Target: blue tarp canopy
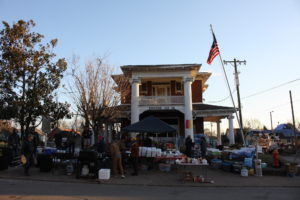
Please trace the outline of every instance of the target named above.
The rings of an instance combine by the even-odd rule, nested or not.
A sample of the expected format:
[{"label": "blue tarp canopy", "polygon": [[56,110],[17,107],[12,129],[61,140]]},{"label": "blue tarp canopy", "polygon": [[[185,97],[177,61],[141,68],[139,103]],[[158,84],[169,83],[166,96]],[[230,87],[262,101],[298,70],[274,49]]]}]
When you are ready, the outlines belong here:
[{"label": "blue tarp canopy", "polygon": [[[277,126],[274,130],[274,132],[280,136],[285,137],[287,138],[295,136],[294,135],[294,130],[292,126],[288,124],[281,124]],[[297,136],[298,136],[299,138],[300,134],[297,130],[297,128],[295,131]]]}]

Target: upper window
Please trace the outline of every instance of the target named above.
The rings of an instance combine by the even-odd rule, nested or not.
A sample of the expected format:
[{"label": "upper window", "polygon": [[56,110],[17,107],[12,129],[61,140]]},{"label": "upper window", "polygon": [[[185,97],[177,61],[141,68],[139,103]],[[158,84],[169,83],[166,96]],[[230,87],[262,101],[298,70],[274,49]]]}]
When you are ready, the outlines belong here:
[{"label": "upper window", "polygon": [[176,90],[177,90],[181,91],[182,89],[182,83],[180,82],[176,82]]},{"label": "upper window", "polygon": [[147,91],[147,84],[146,83],[142,83],[141,87],[141,91]]}]

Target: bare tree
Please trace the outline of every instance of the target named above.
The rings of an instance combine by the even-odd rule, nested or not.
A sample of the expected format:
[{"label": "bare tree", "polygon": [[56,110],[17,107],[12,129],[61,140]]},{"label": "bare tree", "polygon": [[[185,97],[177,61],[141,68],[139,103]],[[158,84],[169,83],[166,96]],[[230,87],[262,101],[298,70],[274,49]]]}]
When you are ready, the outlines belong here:
[{"label": "bare tree", "polygon": [[263,127],[262,123],[257,119],[246,119],[244,125],[245,123],[245,129],[253,130],[254,129],[262,129]]},{"label": "bare tree", "polygon": [[95,134],[95,139],[100,134],[103,129],[103,125],[109,123],[113,122],[117,118],[118,110],[118,106],[120,102],[120,95],[122,91],[131,91],[127,89],[130,85],[128,81],[122,76],[117,76],[112,80],[113,68],[109,64],[105,63],[103,58],[97,58],[91,61],[87,62],[83,68],[78,67],[78,57],[73,57],[73,62],[72,60],[73,68],[71,74],[72,79],[71,83],[68,88],[68,92],[71,96],[77,109],[78,114],[84,118],[85,122],[85,126],[88,126],[92,128]]}]

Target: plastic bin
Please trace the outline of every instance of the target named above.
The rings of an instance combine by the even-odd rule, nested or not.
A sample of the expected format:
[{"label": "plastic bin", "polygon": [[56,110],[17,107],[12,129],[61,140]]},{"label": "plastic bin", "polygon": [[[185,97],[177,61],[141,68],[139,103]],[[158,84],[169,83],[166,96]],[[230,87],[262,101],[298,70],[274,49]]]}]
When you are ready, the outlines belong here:
[{"label": "plastic bin", "polygon": [[252,158],[244,158],[244,163],[242,164],[246,167],[250,167],[249,168],[253,167],[253,162]]},{"label": "plastic bin", "polygon": [[38,154],[37,159],[39,164],[40,170],[40,172],[47,172],[51,171],[52,167],[53,167],[53,163],[52,156],[47,154]]},{"label": "plastic bin", "polygon": [[237,162],[233,164],[232,167],[232,171],[236,173],[241,173],[241,171],[243,167],[242,168],[243,164],[241,163]]},{"label": "plastic bin", "polygon": [[222,160],[218,159],[213,159],[212,158],[211,163],[212,168],[216,169],[220,169],[222,166]]},{"label": "plastic bin", "polygon": [[171,165],[170,164],[160,163],[159,166],[160,171],[166,172],[170,172],[171,170]]},{"label": "plastic bin", "polygon": [[110,178],[110,169],[100,169],[98,173],[98,179],[101,180],[109,180]]},{"label": "plastic bin", "polygon": [[224,171],[231,172],[232,170],[232,163],[228,162],[223,162],[222,164],[222,168]]}]

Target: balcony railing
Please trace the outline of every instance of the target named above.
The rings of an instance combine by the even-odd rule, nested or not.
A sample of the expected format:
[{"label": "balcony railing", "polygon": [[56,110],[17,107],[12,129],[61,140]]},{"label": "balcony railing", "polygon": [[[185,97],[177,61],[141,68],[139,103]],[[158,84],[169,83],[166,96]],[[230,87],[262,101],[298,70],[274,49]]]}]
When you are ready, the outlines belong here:
[{"label": "balcony railing", "polygon": [[184,104],[184,96],[139,96],[139,105],[180,105]]}]

